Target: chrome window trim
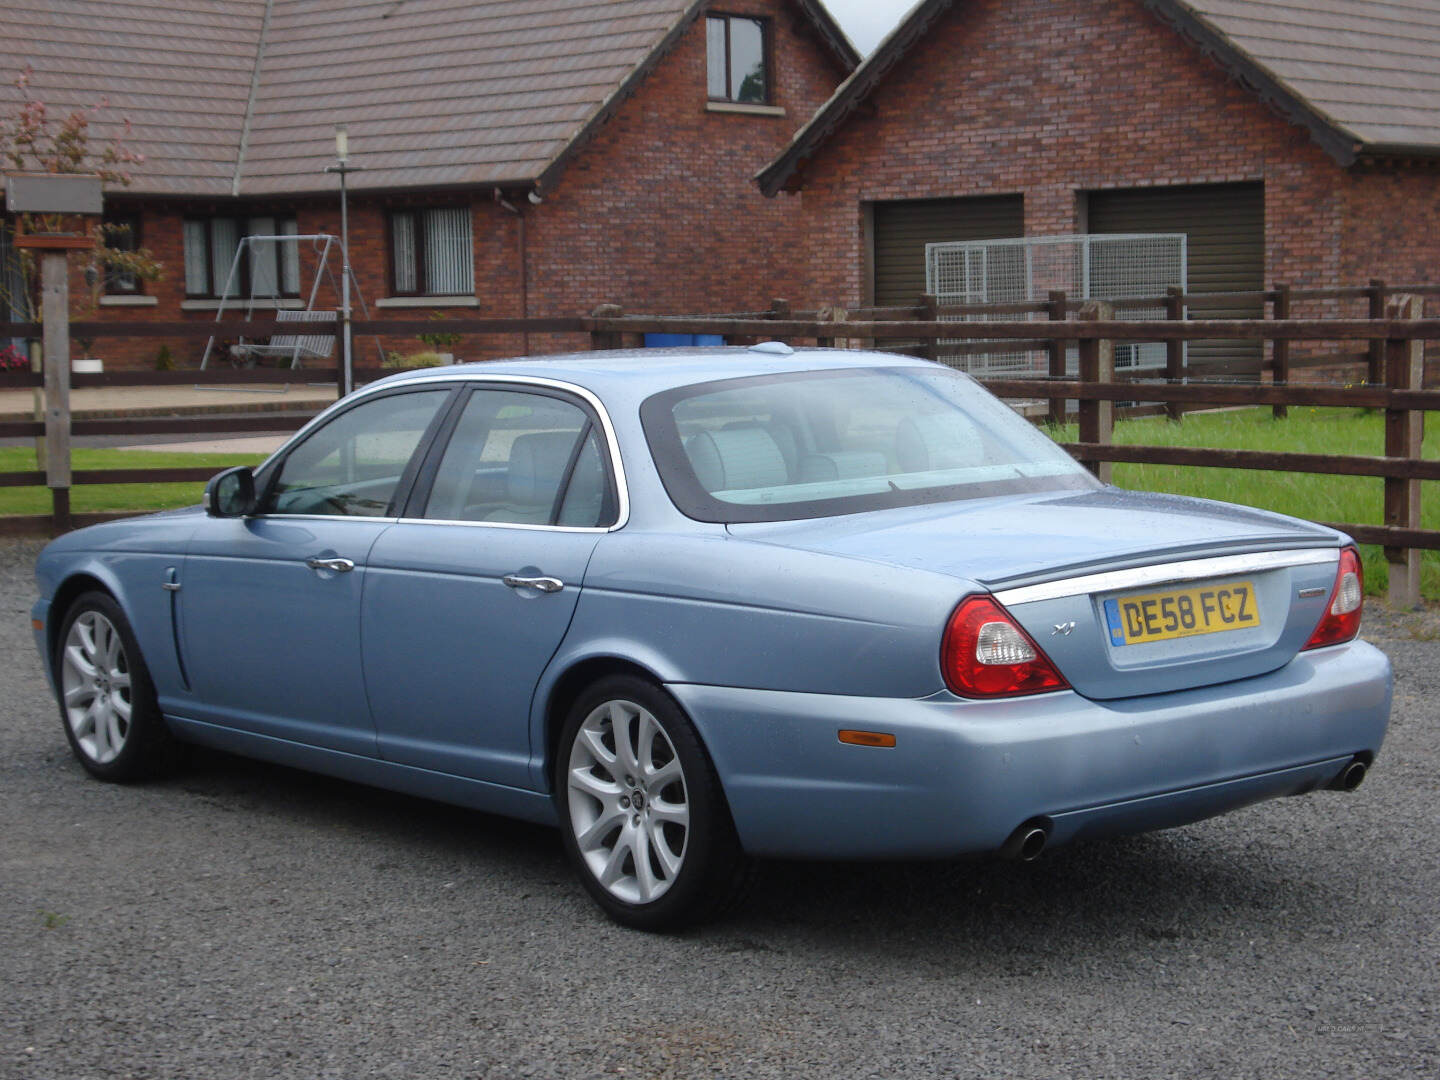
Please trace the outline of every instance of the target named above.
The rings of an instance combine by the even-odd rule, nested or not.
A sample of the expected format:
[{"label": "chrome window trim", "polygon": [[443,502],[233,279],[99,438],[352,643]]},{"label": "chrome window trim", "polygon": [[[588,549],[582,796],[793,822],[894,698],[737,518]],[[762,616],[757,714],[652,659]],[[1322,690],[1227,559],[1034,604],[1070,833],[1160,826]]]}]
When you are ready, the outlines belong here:
[{"label": "chrome window trim", "polygon": [[335,514],[336,515],[304,514],[266,513],[246,516],[245,520],[309,521],[328,522],[349,522],[394,524],[398,519],[391,517],[385,517]]},{"label": "chrome window trim", "polygon": [[[607,409],[598,397],[586,388],[566,381],[526,375],[484,374],[476,372],[429,376],[388,383],[375,383],[356,391],[336,403],[353,403],[372,394],[401,389],[445,388],[458,383],[481,383],[531,386],[574,394],[589,404],[598,417],[608,448],[616,489],[617,514],[615,523],[607,527],[577,527],[495,522],[456,521],[422,518],[365,518],[344,516],[268,514],[255,516],[288,520],[307,518],[326,520],[368,520],[410,524],[441,524],[530,529],[548,531],[606,533],[620,530],[628,521],[630,508],[627,481],[613,425]],[[256,474],[286,453],[324,419],[334,406],[330,406],[304,426],[255,469]]]},{"label": "chrome window trim", "polygon": [[1010,606],[1095,593],[1105,593],[1193,580],[1307,565],[1339,564],[1340,548],[1310,548],[1195,559],[1081,576],[993,592],[994,598],[1003,605]]},{"label": "chrome window trim", "polygon": [[536,530],[548,532],[604,534],[612,531],[620,525],[609,527],[586,527],[490,521],[404,517],[395,520],[395,524],[413,525],[458,526],[496,528],[523,530]]}]

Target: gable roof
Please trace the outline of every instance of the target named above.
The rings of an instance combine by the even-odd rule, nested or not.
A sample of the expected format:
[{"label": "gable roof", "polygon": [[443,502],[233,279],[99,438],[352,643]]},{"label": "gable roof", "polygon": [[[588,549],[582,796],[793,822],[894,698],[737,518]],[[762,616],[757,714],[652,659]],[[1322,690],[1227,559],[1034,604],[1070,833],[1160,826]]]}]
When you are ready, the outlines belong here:
[{"label": "gable roof", "polygon": [[[31,92],[56,112],[109,99],[93,127],[93,137],[104,142],[126,117],[134,125],[128,144],[148,159],[134,173],[133,193],[209,197],[298,194],[334,189],[323,169],[333,162],[334,124],[345,122],[364,170],[350,175],[352,189],[386,190],[456,186],[544,186],[635,87],[706,7],[704,0],[8,0],[0,10],[0,72],[32,63]],[[853,46],[816,0],[790,0],[846,72],[859,62]],[[14,86],[2,85],[0,108],[8,111],[20,97]]]},{"label": "gable roof", "polygon": [[[1361,155],[1440,156],[1440,0],[1141,0],[1144,6],[1225,67],[1227,71],[1309,133],[1340,165],[1349,166]],[[795,183],[800,168],[848,119],[956,0],[921,0],[794,137],[789,147],[754,179],[767,196]]]},{"label": "gable roof", "polygon": [[1276,106],[1304,109],[1364,153],[1440,153],[1440,0],[1147,0],[1147,7],[1206,48],[1209,34],[1218,35],[1214,56],[1240,78],[1271,79],[1277,86]]},{"label": "gable roof", "polygon": [[137,187],[183,194],[229,194],[267,8],[266,0],[187,0],[172,7],[166,0],[6,0],[0,7],[0,111],[11,115],[22,96],[11,82],[27,64],[32,66],[31,92],[57,115],[107,99],[109,104],[92,125],[92,141],[105,141],[119,130],[119,121],[128,117],[134,126],[128,145],[147,156],[143,171],[136,170]]}]

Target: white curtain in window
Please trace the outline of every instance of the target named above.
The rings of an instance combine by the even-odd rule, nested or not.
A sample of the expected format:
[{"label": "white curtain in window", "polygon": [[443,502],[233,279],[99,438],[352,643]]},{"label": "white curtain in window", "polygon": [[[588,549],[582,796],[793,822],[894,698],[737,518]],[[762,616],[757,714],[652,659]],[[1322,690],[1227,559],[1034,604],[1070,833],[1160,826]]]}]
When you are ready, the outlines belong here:
[{"label": "white curtain in window", "polygon": [[410,213],[395,213],[392,218],[394,273],[394,287],[397,294],[417,293],[415,233],[414,215]]},{"label": "white curtain in window", "polygon": [[[219,296],[224,295],[234,261],[239,241],[239,229],[235,219],[227,218],[213,218],[210,223],[213,273],[212,294]],[[232,293],[238,294],[240,283],[238,278],[229,285]]]},{"label": "white curtain in window", "polygon": [[206,295],[210,292],[207,253],[208,248],[206,222],[186,220],[183,227],[185,279],[185,290],[188,295]]},{"label": "white curtain in window", "polygon": [[712,99],[724,99],[730,96],[727,81],[727,50],[726,17],[712,17],[707,20],[707,74],[708,96]]},{"label": "white curtain in window", "polygon": [[[300,271],[299,242],[291,241],[280,244],[281,258],[281,287],[283,295],[298,295],[300,290]],[[278,233],[288,236],[299,235],[296,219],[282,219]]]},{"label": "white curtain in window", "polygon": [[426,292],[432,295],[474,295],[473,245],[470,213],[468,209],[431,209],[424,213]]},{"label": "white curtain in window", "polygon": [[[258,297],[274,297],[278,295],[277,252],[277,243],[273,241],[257,241],[249,244],[251,295]],[[256,217],[249,220],[247,234],[257,236],[276,236],[276,225],[274,217]]]}]

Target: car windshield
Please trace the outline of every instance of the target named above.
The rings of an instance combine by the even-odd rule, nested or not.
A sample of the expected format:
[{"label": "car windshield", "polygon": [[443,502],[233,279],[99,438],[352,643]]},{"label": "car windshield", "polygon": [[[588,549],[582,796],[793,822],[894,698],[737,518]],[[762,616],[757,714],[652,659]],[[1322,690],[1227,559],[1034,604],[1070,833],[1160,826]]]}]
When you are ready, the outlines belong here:
[{"label": "car windshield", "polygon": [[679,388],[648,398],[640,409],[648,440],[666,489],[680,510],[694,519],[729,523],[788,520],[994,495],[1094,487],[1097,482],[1058,446],[968,377],[946,368],[916,367],[826,370],[734,379]]}]

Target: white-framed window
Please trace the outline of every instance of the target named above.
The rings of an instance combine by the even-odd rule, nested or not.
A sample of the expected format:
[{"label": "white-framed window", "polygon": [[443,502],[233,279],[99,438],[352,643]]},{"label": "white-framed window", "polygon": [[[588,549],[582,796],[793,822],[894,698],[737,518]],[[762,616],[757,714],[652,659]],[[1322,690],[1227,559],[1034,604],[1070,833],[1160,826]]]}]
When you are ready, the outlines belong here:
[{"label": "white-framed window", "polygon": [[715,101],[762,105],[771,104],[768,23],[762,19],[733,15],[713,14],[707,17],[707,82],[709,99]]},{"label": "white-framed window", "polygon": [[[186,296],[193,298],[216,298],[225,295],[228,281],[230,296],[273,298],[299,296],[300,266],[298,243],[284,241],[252,241],[248,257],[235,266],[235,256],[244,237],[298,235],[295,215],[262,214],[249,216],[229,215],[185,218],[183,233]],[[237,272],[230,282],[232,268]]]},{"label": "white-framed window", "polygon": [[391,294],[398,296],[473,296],[475,292],[473,234],[470,209],[465,206],[395,210],[390,212],[390,250]]}]

